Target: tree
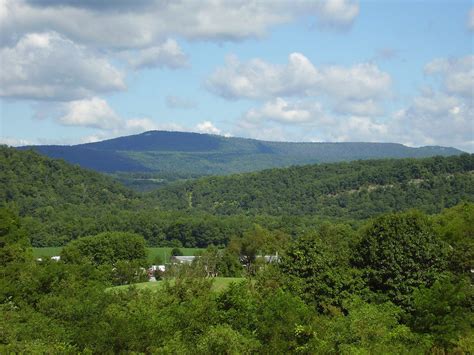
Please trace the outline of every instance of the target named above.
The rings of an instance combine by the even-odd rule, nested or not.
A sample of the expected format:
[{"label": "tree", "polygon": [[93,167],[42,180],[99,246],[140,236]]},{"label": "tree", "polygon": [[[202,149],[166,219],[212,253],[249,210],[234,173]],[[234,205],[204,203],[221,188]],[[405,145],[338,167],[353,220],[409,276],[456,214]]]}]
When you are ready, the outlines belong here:
[{"label": "tree", "polygon": [[440,240],[434,231],[430,222],[426,216],[416,211],[385,215],[375,219],[366,226],[362,233],[362,237],[356,249],[353,263],[363,270],[365,281],[371,290],[387,297],[397,305],[409,306],[412,292],[420,286],[431,286],[440,274],[447,266],[447,258],[448,250],[447,245]]},{"label": "tree", "polygon": [[[436,345],[446,349],[451,349],[457,345],[459,339],[463,336],[467,335],[472,328],[474,321],[474,316],[472,312],[472,306],[474,298],[474,291],[472,287],[466,279],[458,279],[450,274],[446,274],[438,280],[429,288],[423,286],[416,290],[413,295],[413,304],[414,310],[410,316],[409,323],[412,329],[420,333],[424,333],[433,337]],[[464,349],[466,352],[470,349]]]},{"label": "tree", "polygon": [[342,307],[342,301],[361,288],[362,284],[359,273],[349,266],[349,237],[347,229],[337,226],[331,228],[327,226],[317,234],[309,234],[296,240],[284,255],[279,265],[281,272],[287,279],[287,286],[307,302],[318,306],[322,310],[330,306]]},{"label": "tree", "polygon": [[19,217],[10,210],[5,208],[0,208],[0,266],[3,267],[12,262],[19,263],[25,262],[32,259],[32,253],[31,246],[25,231],[21,226]]},{"label": "tree", "polygon": [[463,274],[473,276],[471,270],[474,269],[474,204],[470,203],[463,203],[450,209],[444,211],[439,215],[434,218],[435,223],[434,226],[436,231],[444,241],[452,247],[453,251],[450,258],[449,265],[451,271],[457,274]]},{"label": "tree", "polygon": [[182,256],[183,254],[180,248],[176,247],[174,247],[171,251],[171,256]]},{"label": "tree", "polygon": [[86,260],[96,265],[101,265],[105,264],[114,265],[119,261],[137,261],[142,264],[146,264],[146,259],[147,253],[144,238],[136,234],[123,232],[106,232],[93,236],[80,238],[69,243],[61,252],[61,259],[69,263],[80,263]]},{"label": "tree", "polygon": [[420,354],[427,353],[431,344],[427,338],[414,333],[405,325],[401,324],[400,320],[403,310],[390,302],[379,304],[368,303],[356,296],[346,301],[344,307],[347,311],[347,315],[339,314],[332,317],[319,316],[313,324],[312,336],[303,348],[303,353],[326,354],[330,353],[341,354]]}]

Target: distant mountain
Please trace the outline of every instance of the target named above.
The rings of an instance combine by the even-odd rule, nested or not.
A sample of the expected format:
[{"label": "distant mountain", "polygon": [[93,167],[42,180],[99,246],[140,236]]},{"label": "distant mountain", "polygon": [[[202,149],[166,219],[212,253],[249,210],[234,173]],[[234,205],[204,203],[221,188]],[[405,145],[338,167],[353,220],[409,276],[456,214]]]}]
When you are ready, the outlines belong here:
[{"label": "distant mountain", "polygon": [[49,157],[60,158],[72,163],[95,170],[108,173],[125,172],[131,173],[142,172],[200,176],[205,175],[222,175],[235,173],[256,171],[269,168],[308,164],[384,158],[413,158],[459,155],[462,151],[452,148],[434,146],[411,148],[401,144],[387,143],[317,143],[271,142],[213,135],[183,132],[151,131],[143,133],[92,143],[69,146],[27,146],[18,149],[33,149]]}]

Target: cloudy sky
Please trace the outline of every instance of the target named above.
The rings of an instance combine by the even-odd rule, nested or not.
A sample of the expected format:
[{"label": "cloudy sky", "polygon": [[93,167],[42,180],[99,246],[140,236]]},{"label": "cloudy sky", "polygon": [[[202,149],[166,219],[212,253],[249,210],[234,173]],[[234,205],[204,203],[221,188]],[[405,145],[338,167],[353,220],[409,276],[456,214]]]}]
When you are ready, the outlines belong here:
[{"label": "cloudy sky", "polygon": [[412,146],[435,145],[451,146],[474,152],[474,8],[470,0],[421,1],[285,0],[155,0],[0,0],[0,142],[12,145],[31,144],[72,144],[137,133],[154,129],[190,131],[282,141],[352,141],[399,142]]}]

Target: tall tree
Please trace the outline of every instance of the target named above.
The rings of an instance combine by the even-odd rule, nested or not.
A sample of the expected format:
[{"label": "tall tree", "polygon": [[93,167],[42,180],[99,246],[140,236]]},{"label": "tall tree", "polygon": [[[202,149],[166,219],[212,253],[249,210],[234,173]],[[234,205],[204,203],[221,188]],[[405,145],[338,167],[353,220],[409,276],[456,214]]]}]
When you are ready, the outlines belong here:
[{"label": "tall tree", "polygon": [[384,215],[374,220],[363,230],[361,239],[356,249],[354,264],[363,270],[365,279],[370,289],[375,292],[389,297],[392,302],[405,306],[409,306],[412,292],[420,286],[430,286],[447,267],[448,247],[436,234],[427,216],[419,212],[411,211],[404,213]]}]

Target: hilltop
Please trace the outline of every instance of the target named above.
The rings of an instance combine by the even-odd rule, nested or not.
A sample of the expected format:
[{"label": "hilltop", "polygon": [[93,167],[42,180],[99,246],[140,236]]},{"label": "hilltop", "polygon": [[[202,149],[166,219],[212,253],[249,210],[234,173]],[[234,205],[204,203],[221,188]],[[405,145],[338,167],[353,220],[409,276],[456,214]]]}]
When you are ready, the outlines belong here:
[{"label": "hilltop", "polygon": [[49,157],[63,159],[71,163],[102,172],[113,173],[121,172],[134,173],[151,173],[183,176],[224,175],[233,173],[250,172],[264,169],[297,165],[346,161],[365,159],[398,158],[419,158],[439,155],[443,156],[460,155],[462,151],[452,148],[434,146],[414,148],[392,143],[322,143],[272,142],[250,139],[184,132],[150,131],[144,133],[91,143],[68,146],[47,145],[22,147],[18,149],[33,149]]}]

